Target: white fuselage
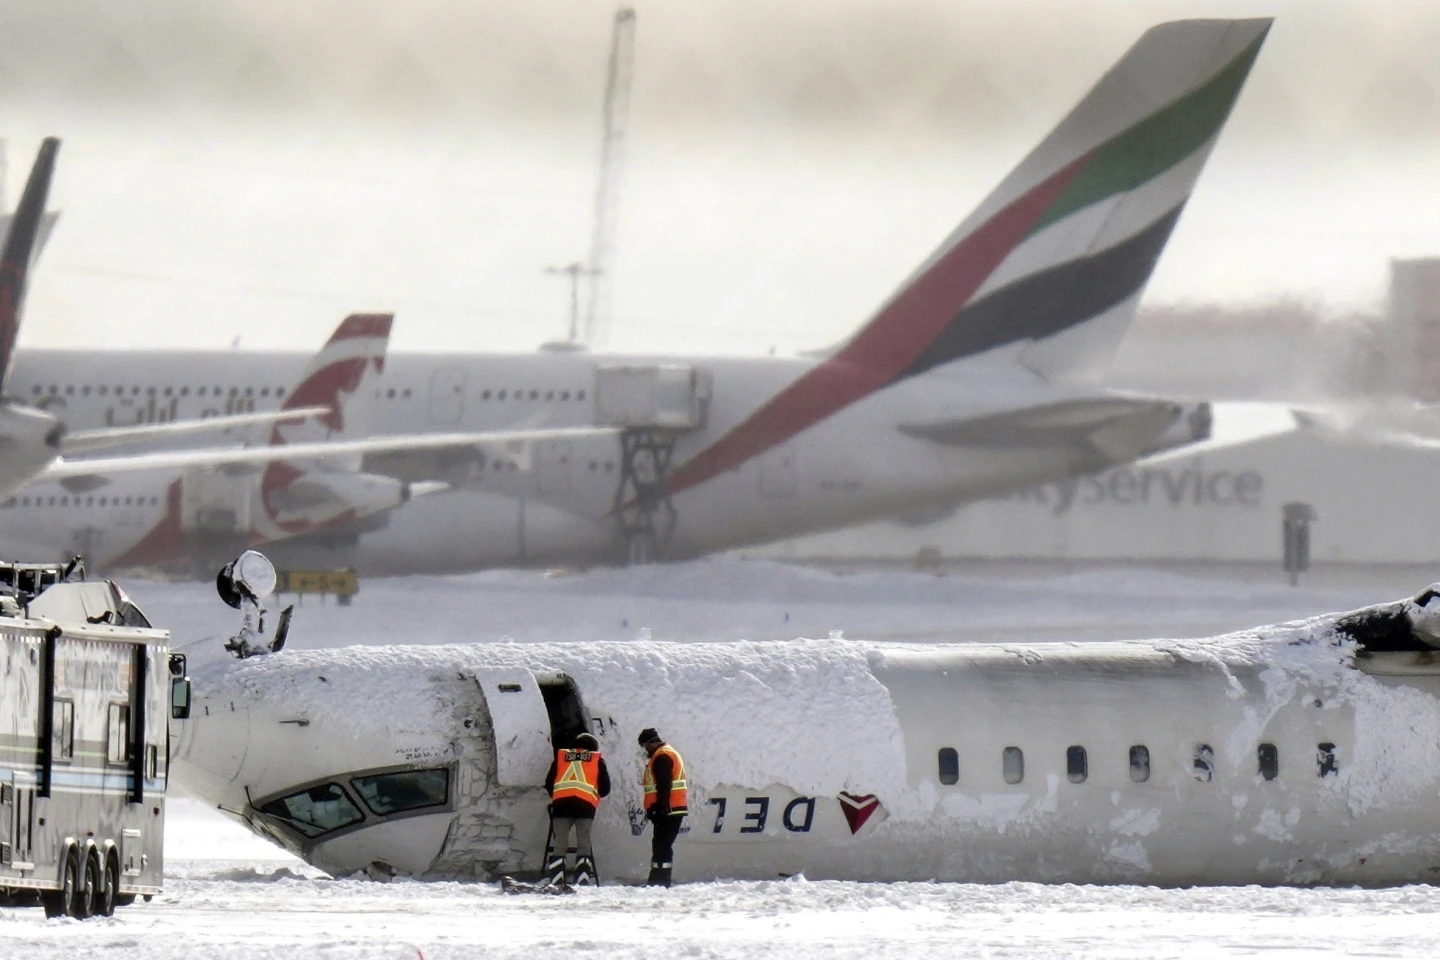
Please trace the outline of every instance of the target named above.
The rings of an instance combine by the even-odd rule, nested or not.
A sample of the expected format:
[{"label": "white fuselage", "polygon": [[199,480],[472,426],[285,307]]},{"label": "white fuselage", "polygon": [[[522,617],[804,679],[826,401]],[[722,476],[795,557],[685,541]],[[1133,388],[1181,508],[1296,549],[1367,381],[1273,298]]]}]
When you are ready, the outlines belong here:
[{"label": "white fuselage", "polygon": [[[751,456],[673,495],[677,518],[668,556],[681,557],[841,526],[889,514],[951,505],[1106,465],[1078,442],[951,446],[899,432],[899,425],[989,415],[1058,399],[1095,395],[1052,386],[1011,361],[988,354],[877,390],[780,442],[756,441]],[[355,567],[367,573],[450,571],[500,565],[601,562],[618,556],[616,509],[622,457],[618,441],[608,438],[537,443],[511,456],[464,464],[447,492],[416,498],[362,530],[339,529],[268,548],[280,563]],[[277,408],[306,361],[300,355],[143,353],[107,355],[33,350],[20,355],[12,379],[15,394],[62,417],[73,430]],[[595,425],[595,383],[599,365],[657,362],[577,353],[527,355],[396,355],[387,359],[372,417],[375,435]],[[83,549],[96,564],[164,564],[168,555],[183,560],[189,545],[178,516],[177,473],[122,477],[80,494],[55,484],[33,485],[0,513],[0,540],[43,556]],[[673,463],[680,467],[744,421],[815,364],[801,359],[694,358],[663,361],[702,367],[713,380],[703,427],[678,434]],[[249,439],[263,443],[263,427]]]},{"label": "white fuselage", "polygon": [[[846,641],[682,645],[657,643],[347,648],[212,664],[197,681],[197,710],[178,732],[174,774],[185,787],[331,873],[482,878],[539,870],[545,835],[544,771],[569,721],[541,691],[569,683],[576,715],[600,739],[615,787],[596,818],[596,854],[602,877],[642,880],[650,851],[641,813],[639,729],[654,725],[685,757],[690,812],[676,852],[676,879],[807,877],[811,879],[1369,885],[1425,882],[1440,865],[1440,672],[1428,651],[1365,654],[1333,633],[1333,618],[1202,641],[887,647]],[[400,812],[374,807],[370,793],[376,777],[393,784],[416,776],[435,786],[427,800]]]}]

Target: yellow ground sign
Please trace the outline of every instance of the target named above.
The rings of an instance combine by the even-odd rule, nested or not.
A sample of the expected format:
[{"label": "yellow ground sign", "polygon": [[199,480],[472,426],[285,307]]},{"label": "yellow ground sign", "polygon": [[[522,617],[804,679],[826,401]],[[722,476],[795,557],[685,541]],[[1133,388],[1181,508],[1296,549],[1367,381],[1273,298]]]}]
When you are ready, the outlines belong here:
[{"label": "yellow ground sign", "polygon": [[354,570],[342,569],[338,570],[304,570],[278,571],[277,591],[281,593],[310,594],[326,594],[344,597],[354,596],[359,590],[358,577]]}]

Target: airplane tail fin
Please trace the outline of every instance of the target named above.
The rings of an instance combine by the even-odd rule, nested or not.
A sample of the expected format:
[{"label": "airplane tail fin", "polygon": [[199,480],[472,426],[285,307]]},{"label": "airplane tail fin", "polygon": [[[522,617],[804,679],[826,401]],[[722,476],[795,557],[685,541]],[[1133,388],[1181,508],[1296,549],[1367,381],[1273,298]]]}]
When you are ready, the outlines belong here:
[{"label": "airplane tail fin", "polygon": [[20,328],[28,276],[33,263],[60,140],[52,137],[43,141],[20,201],[11,221],[0,258],[0,394],[8,382],[8,376]]},{"label": "airplane tail fin", "polygon": [[1177,21],[1149,29],[1060,123],[902,285],[859,332],[670,476],[670,490],[677,492],[735,466],[882,388],[954,362],[1006,347],[1030,370],[1047,379],[1078,373],[1113,352],[1269,30],[1271,19]]},{"label": "airplane tail fin", "polygon": [[1134,312],[1137,301],[1217,139],[1271,25],[1270,19],[1177,21],[1150,28],[1078,104],[902,286],[836,356],[875,369],[891,382],[1002,346],[1022,342],[1021,361],[1046,379],[1108,361]]},{"label": "airplane tail fin", "polygon": [[353,314],[346,317],[309,364],[283,406],[284,411],[326,406],[330,412],[293,423],[280,423],[273,428],[270,443],[274,445],[306,441],[362,438],[369,433],[375,392],[379,376],[383,370],[393,319],[393,314]]}]

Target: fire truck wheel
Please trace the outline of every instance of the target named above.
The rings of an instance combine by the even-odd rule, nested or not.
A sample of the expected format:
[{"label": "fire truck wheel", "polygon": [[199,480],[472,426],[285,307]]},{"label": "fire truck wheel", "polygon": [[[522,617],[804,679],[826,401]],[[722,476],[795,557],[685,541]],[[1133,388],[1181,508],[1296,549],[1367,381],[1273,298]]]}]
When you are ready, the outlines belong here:
[{"label": "fire truck wheel", "polygon": [[73,907],[72,916],[81,919],[86,919],[94,915],[100,881],[98,862],[93,852],[85,856],[83,869],[78,862],[80,852],[76,851],[74,855],[77,859],[76,870],[80,880],[76,887],[75,896],[72,901]]},{"label": "fire truck wheel", "polygon": [[97,891],[96,914],[100,916],[110,917],[114,914],[118,889],[118,864],[113,850],[105,861],[105,866],[101,874],[101,885]]}]

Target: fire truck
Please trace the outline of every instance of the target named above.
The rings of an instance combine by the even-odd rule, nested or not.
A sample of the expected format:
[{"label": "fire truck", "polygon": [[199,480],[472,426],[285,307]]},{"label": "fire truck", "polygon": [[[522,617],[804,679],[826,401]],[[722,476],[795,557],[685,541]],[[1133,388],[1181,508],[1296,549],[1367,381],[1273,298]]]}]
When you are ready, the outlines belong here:
[{"label": "fire truck", "polygon": [[0,901],[10,904],[42,904],[48,916],[107,916],[139,896],[148,900],[161,889],[170,718],[188,717],[190,692],[184,657],[169,653],[169,631],[155,629],[120,587],[108,580],[85,580],[82,563],[64,564],[0,563],[0,836]]}]

